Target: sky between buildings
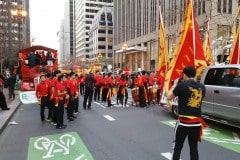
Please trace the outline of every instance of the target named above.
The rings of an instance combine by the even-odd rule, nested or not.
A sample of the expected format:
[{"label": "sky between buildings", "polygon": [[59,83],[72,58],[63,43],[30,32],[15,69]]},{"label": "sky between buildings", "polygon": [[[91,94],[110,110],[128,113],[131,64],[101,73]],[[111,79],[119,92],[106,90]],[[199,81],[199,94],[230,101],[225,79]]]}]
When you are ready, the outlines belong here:
[{"label": "sky between buildings", "polygon": [[35,45],[41,45],[55,49],[59,50],[58,38],[57,33],[58,32],[60,28],[61,22],[63,20],[64,10],[64,1],[66,0],[30,0],[30,20],[31,34],[32,44]]}]

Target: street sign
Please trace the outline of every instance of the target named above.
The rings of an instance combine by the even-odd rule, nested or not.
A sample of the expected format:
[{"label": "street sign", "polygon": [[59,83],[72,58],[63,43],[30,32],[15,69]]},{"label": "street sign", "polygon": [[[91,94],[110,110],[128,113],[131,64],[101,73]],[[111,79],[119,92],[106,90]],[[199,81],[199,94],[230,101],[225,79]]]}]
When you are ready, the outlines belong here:
[{"label": "street sign", "polygon": [[[213,143],[230,150],[234,151],[238,153],[240,153],[240,133],[233,132],[229,130],[215,126],[209,126],[203,130],[203,134],[202,139],[203,139],[209,142]],[[168,126],[175,127],[176,121],[177,120],[170,120],[168,121],[162,121],[160,122]]]},{"label": "street sign", "polygon": [[76,132],[68,132],[70,133],[57,134],[30,138],[29,146],[28,151],[28,160],[94,160],[94,159],[81,139]]}]

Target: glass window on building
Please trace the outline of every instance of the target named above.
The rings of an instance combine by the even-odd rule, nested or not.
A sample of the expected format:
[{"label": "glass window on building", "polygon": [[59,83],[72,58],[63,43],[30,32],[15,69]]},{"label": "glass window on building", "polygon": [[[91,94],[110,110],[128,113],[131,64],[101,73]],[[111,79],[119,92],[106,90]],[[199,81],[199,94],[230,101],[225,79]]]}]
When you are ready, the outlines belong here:
[{"label": "glass window on building", "polygon": [[98,41],[105,41],[107,39],[104,37],[98,37]]},{"label": "glass window on building", "polygon": [[105,33],[105,30],[104,29],[100,29],[99,28],[98,33]]},{"label": "glass window on building", "polygon": [[218,0],[217,9],[218,13],[221,13],[221,1],[223,0]]},{"label": "glass window on building", "polygon": [[226,13],[227,9],[227,0],[223,0],[223,13]]},{"label": "glass window on building", "polygon": [[98,49],[105,49],[106,48],[105,45],[100,45],[99,44]]},{"label": "glass window on building", "polygon": [[231,14],[232,12],[232,0],[229,0],[228,13]]},{"label": "glass window on building", "polygon": [[113,34],[113,31],[112,30],[108,30],[108,34]]}]

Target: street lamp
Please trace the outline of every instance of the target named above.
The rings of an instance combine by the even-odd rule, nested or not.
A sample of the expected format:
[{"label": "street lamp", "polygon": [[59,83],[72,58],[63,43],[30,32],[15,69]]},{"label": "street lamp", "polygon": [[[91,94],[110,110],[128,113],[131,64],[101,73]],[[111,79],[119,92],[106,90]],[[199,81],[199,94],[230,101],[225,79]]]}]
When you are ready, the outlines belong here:
[{"label": "street lamp", "polygon": [[[122,55],[121,60],[122,58],[121,62],[122,60],[121,67],[122,71],[123,71],[125,66],[123,64],[123,53],[125,56],[126,57],[126,50],[128,49],[128,45],[126,44],[125,43],[122,47]],[[126,58],[125,59],[125,64],[126,62]]]}]

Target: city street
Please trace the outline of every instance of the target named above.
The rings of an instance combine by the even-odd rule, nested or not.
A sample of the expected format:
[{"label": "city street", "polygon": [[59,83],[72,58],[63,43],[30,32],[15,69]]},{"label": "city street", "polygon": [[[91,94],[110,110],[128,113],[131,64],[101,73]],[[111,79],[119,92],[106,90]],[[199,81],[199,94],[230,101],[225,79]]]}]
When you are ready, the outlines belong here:
[{"label": "city street", "polygon": [[[148,108],[141,108],[132,106],[125,108],[115,107],[109,108],[104,106],[97,102],[92,102],[92,110],[83,110],[80,104],[80,112],[75,120],[71,122],[65,121],[67,128],[58,130],[48,122],[40,122],[39,106],[36,104],[21,105],[11,120],[18,124],[8,125],[0,137],[0,160],[40,160],[44,159],[49,160],[120,160],[168,160],[171,156],[171,143],[173,138],[174,130],[173,126],[175,122],[171,115],[158,106],[153,104]],[[205,129],[203,139],[199,146],[200,159],[207,160],[227,160],[225,159],[238,160],[240,157],[240,133],[226,127],[219,127],[215,124],[211,124],[209,128]],[[189,151],[188,144],[185,142],[181,157],[182,160],[189,160]],[[82,105],[82,97],[80,103]]]}]

